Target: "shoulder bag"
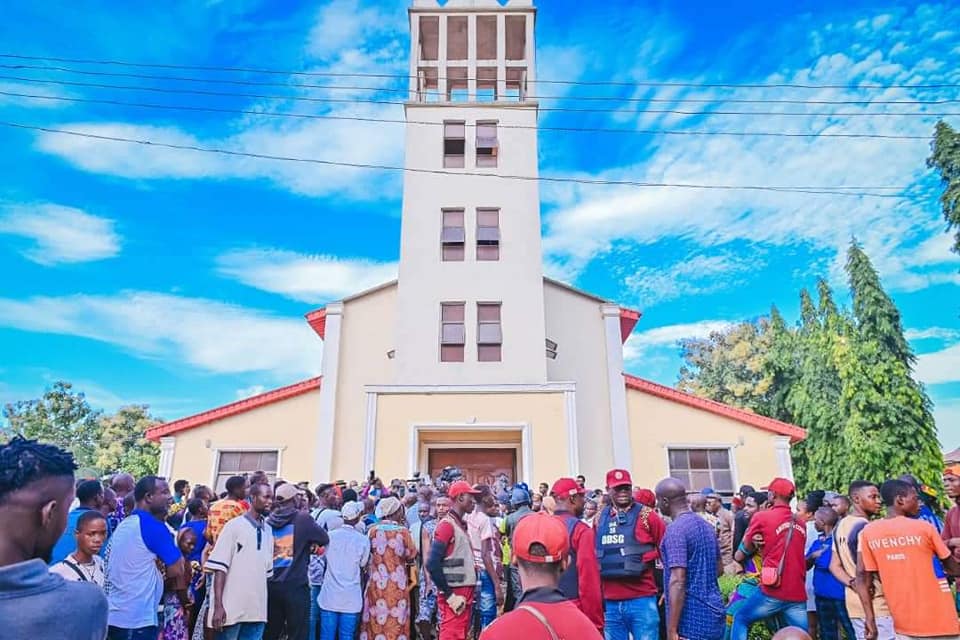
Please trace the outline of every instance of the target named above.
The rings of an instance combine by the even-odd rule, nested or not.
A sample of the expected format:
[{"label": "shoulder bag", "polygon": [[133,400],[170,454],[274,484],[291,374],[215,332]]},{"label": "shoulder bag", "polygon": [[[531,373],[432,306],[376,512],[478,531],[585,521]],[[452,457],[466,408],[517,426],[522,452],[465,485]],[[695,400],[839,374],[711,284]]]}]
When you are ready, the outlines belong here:
[{"label": "shoulder bag", "polygon": [[782,556],[776,568],[772,567],[763,567],[761,570],[760,581],[763,586],[775,588],[780,586],[785,561],[794,532],[795,519],[792,514],[789,521],[789,527]]}]

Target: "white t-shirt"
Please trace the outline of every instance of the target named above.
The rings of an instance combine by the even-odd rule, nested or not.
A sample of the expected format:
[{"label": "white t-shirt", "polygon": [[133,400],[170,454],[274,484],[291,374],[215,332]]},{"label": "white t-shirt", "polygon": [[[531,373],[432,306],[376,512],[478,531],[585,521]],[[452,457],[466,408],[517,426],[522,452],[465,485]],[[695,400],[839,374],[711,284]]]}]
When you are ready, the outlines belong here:
[{"label": "white t-shirt", "polygon": [[325,553],[327,564],[322,586],[318,600],[319,607],[323,610],[341,613],[357,613],[362,611],[363,599],[361,587],[361,569],[368,563],[370,555],[370,541],[366,536],[352,527],[342,527],[329,532],[330,542]]},{"label": "white t-shirt", "polygon": [[104,587],[105,581],[105,569],[103,559],[97,555],[92,557],[93,562],[89,564],[83,564],[79,562],[73,553],[70,553],[64,561],[57,563],[50,567],[49,571],[62,576],[66,581],[86,582],[90,582],[102,588]]},{"label": "white t-shirt", "polygon": [[480,569],[484,569],[482,554],[484,541],[495,538],[495,534],[492,523],[491,518],[481,511],[478,506],[472,513],[466,515],[464,519],[467,525],[467,531],[468,535],[474,555],[475,566]]},{"label": "white t-shirt", "polygon": [[[229,626],[244,622],[267,622],[267,579],[272,576],[274,544],[272,528],[264,523],[259,528],[245,515],[233,519],[225,524],[207,561],[206,568],[215,572],[214,580],[225,579],[222,604],[226,614],[225,626]],[[214,609],[211,602],[208,619],[211,623]]]}]

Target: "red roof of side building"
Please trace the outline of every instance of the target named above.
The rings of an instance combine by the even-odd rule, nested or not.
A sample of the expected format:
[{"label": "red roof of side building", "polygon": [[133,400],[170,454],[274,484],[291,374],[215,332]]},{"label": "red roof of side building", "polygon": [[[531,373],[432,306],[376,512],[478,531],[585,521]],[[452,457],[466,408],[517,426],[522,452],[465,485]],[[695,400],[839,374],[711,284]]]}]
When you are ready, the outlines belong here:
[{"label": "red roof of side building", "polygon": [[725,404],[683,392],[670,387],[624,373],[627,388],[636,390],[665,399],[706,411],[744,423],[778,435],[789,436],[793,444],[806,438],[806,431],[801,427],[763,416]]},{"label": "red roof of side building", "polygon": [[146,438],[153,441],[157,441],[162,437],[170,435],[261,407],[321,388],[321,377],[316,377],[287,386],[276,389],[209,410],[201,413],[158,425],[146,431]]}]

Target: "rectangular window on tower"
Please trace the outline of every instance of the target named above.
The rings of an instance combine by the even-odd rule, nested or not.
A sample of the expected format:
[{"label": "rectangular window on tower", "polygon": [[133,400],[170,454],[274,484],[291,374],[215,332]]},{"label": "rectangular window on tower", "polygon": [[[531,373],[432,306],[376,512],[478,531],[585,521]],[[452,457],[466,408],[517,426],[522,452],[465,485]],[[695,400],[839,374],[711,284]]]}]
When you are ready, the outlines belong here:
[{"label": "rectangular window on tower", "polygon": [[463,362],[465,347],[465,302],[443,302],[441,306],[440,362]]},{"label": "rectangular window on tower", "polygon": [[502,337],[501,318],[501,303],[477,303],[478,331],[478,362],[501,362]]},{"label": "rectangular window on tower", "polygon": [[449,16],[447,19],[447,60],[467,60],[469,47],[468,34],[468,20],[467,16]]},{"label": "rectangular window on tower", "polygon": [[465,102],[470,100],[468,78],[468,71],[466,67],[448,67],[446,71],[447,81],[447,101],[452,102]]},{"label": "rectangular window on tower", "polygon": [[526,60],[526,17],[522,15],[509,15],[505,17],[505,25],[506,59],[513,61]]},{"label": "rectangular window on tower", "polygon": [[475,99],[476,102],[492,102],[497,100],[497,71],[496,67],[477,67],[477,93]]},{"label": "rectangular window on tower", "polygon": [[498,261],[500,256],[500,244],[499,209],[491,208],[477,208],[477,236],[476,259],[480,261]]},{"label": "rectangular window on tower", "polygon": [[439,42],[439,16],[421,16],[419,19],[419,33],[420,55],[420,60],[434,61],[438,60]]},{"label": "rectangular window on tower", "polygon": [[496,122],[478,122],[476,126],[476,167],[497,167],[499,146]]},{"label": "rectangular window on tower", "polygon": [[465,256],[465,236],[464,209],[443,209],[442,214],[442,231],[441,235],[442,261],[463,261]]},{"label": "rectangular window on tower", "polygon": [[497,59],[497,16],[493,15],[479,15],[476,19],[476,59],[482,61],[492,61]]},{"label": "rectangular window on tower", "polygon": [[465,164],[465,123],[445,121],[444,126],[443,157],[443,166],[446,168],[464,168]]}]

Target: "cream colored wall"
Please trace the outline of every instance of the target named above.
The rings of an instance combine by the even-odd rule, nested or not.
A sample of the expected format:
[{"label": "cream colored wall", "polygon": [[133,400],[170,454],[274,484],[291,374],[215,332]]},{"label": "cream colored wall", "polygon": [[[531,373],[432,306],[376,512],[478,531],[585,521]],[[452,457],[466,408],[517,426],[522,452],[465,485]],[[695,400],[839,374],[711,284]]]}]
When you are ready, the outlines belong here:
[{"label": "cream colored wall", "polygon": [[213,480],[216,448],[281,449],[279,475],[291,481],[312,480],[314,438],[319,417],[319,401],[320,393],[318,389],[176,434],[172,477],[187,479],[194,483],[208,484]]},{"label": "cream colored wall", "polygon": [[[380,478],[407,477],[410,472],[408,452],[412,446],[419,448],[419,444],[411,440],[412,425],[450,424],[450,431],[470,431],[473,423],[481,430],[484,424],[530,423],[531,469],[520,469],[520,476],[530,481],[549,481],[576,472],[569,469],[566,431],[564,393],[467,394],[463,393],[413,394],[383,394],[378,397],[375,454],[375,468]],[[339,460],[334,460],[335,468],[344,468]],[[419,461],[422,470],[427,461]],[[515,440],[514,436],[502,439]]]},{"label": "cream colored wall", "polygon": [[339,376],[336,406],[334,449],[330,454],[333,461],[333,479],[362,479],[369,470],[363,470],[363,442],[366,418],[366,398],[364,386],[368,384],[385,384],[393,382],[395,362],[387,357],[387,351],[399,348],[394,339],[394,323],[397,287],[391,286],[345,302],[341,330],[339,364]]},{"label": "cream colored wall", "polygon": [[733,480],[735,485],[750,484],[756,487],[763,486],[783,472],[779,469],[775,444],[777,435],[734,420],[628,388],[627,399],[633,454],[632,474],[635,485],[653,488],[657,482],[669,475],[666,447],[676,445],[718,445],[718,448],[732,447]]},{"label": "cream colored wall", "polygon": [[612,448],[610,407],[604,325],[599,302],[578,294],[548,281],[544,281],[544,296],[546,327],[546,337],[558,343],[558,356],[556,360],[547,360],[548,379],[552,381],[574,381],[576,385],[576,409],[579,438],[580,469],[575,472],[585,475],[590,486],[600,486],[613,458]]}]

